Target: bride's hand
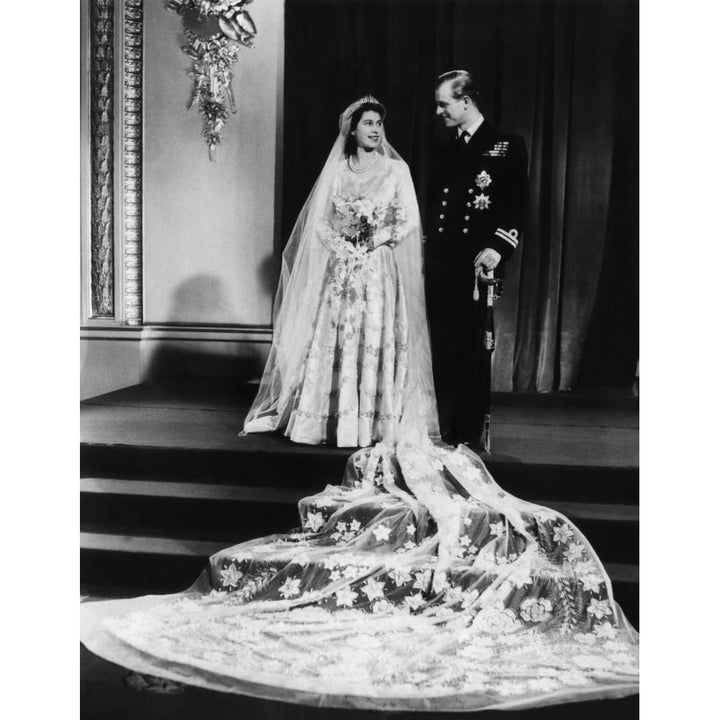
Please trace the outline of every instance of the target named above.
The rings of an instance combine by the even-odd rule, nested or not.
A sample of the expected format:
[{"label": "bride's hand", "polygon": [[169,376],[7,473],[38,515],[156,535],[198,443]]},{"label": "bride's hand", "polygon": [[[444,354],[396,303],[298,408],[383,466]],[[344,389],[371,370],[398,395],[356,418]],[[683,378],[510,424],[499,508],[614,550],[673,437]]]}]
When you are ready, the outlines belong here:
[{"label": "bride's hand", "polygon": [[392,240],[388,240],[388,241],[383,242],[376,245],[370,248],[370,251],[373,251],[379,248],[384,246],[388,246],[391,249],[395,248],[396,242]]}]

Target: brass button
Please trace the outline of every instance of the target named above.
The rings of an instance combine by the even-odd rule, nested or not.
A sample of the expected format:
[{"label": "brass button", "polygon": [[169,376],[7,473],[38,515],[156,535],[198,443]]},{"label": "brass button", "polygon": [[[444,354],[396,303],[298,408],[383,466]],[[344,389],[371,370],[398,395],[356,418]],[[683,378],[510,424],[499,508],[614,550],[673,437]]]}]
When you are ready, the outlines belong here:
[{"label": "brass button", "polygon": [[474,192],[473,188],[469,188],[468,191],[469,194],[473,194]]},{"label": "brass button", "polygon": [[464,216],[464,220],[466,220],[466,221],[470,219],[470,217],[471,216],[468,215]]},{"label": "brass button", "polygon": [[442,227],[438,228],[438,232],[442,233],[443,231],[444,233],[444,229],[445,228]]},{"label": "brass button", "polygon": [[439,217],[441,219],[445,219],[445,214],[440,214]]},{"label": "brass button", "polygon": [[466,206],[469,208],[472,207],[472,203],[468,202],[467,204],[466,202]]},{"label": "brass button", "polygon": [[463,228],[462,230],[463,234],[467,234],[468,232],[468,228]]},{"label": "brass button", "polygon": [[447,201],[442,201],[441,205],[443,206],[447,206]]},{"label": "brass button", "polygon": [[443,193],[447,193],[446,194],[449,192],[449,188],[445,187],[444,189],[443,187]]}]

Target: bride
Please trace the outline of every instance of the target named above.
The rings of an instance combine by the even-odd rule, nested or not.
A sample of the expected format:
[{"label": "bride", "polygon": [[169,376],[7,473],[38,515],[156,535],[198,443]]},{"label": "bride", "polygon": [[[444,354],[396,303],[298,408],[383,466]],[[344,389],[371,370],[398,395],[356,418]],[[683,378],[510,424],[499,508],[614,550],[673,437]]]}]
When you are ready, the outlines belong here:
[{"label": "bride", "polygon": [[410,413],[422,413],[414,419],[434,436],[438,434],[422,278],[421,230],[418,207],[409,169],[386,140],[383,127],[385,108],[371,96],[350,105],[340,117],[340,132],[323,169],[300,214],[283,255],[283,270],[276,299],[273,343],[258,394],[245,422],[244,433],[281,430],[294,442],[311,444],[328,443],[343,447],[365,447],[380,441],[395,442],[402,418]]},{"label": "bride", "polygon": [[298,220],[286,250],[276,309],[277,331],[260,389],[244,427],[246,432],[280,430],[297,442],[368,446],[350,456],[342,483],[299,501],[300,529],[238,544],[211,556],[208,569],[189,591],[169,596],[82,604],[82,642],[95,653],[132,669],[214,689],[310,705],[387,710],[468,710],[516,708],[637,693],[638,636],[613,600],[611,583],[599,559],[578,528],[558,512],[510,496],[495,483],[479,457],[464,446],[453,448],[438,441],[421,272],[421,234],[416,200],[408,169],[384,138],[382,105],[365,97],[342,113],[338,138]]}]

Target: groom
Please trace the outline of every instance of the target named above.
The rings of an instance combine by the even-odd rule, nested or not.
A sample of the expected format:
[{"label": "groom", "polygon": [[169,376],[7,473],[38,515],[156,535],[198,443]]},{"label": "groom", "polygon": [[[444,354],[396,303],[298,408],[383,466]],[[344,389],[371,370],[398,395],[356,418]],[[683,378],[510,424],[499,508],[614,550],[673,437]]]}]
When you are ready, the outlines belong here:
[{"label": "groom", "polygon": [[[489,428],[490,372],[491,351],[484,341],[489,273],[498,279],[520,242],[527,186],[527,154],[523,139],[492,127],[479,110],[477,89],[470,74],[462,69],[443,73],[436,81],[436,113],[450,131],[446,141],[437,149],[429,189],[425,223],[427,238],[425,269],[435,382],[443,437],[454,443],[463,442],[489,450],[487,432]],[[479,293],[473,295],[476,275]]]}]

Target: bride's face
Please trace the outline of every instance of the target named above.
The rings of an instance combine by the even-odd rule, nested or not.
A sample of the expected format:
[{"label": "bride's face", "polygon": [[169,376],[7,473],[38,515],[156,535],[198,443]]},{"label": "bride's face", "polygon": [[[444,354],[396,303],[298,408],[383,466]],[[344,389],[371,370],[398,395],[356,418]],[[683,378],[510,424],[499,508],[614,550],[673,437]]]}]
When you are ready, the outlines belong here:
[{"label": "bride's face", "polygon": [[375,111],[368,110],[363,113],[354,131],[352,131],[359,149],[370,151],[375,150],[378,146],[380,142],[383,122],[381,116]]}]

